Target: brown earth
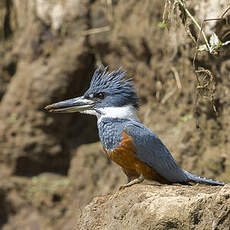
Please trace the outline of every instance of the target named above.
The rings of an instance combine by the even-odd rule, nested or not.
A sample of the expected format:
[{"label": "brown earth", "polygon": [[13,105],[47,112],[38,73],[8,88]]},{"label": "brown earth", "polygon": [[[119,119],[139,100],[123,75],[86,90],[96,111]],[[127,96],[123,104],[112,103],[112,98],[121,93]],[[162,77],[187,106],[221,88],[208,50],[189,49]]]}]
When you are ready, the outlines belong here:
[{"label": "brown earth", "polygon": [[115,193],[111,195],[102,196],[94,198],[90,204],[85,207],[82,213],[76,229],[86,230],[97,229],[108,229],[113,230],[124,229],[129,230],[134,229],[143,230],[152,229],[156,230],[173,229],[181,230],[186,229],[229,229],[230,223],[229,212],[230,214],[230,187],[228,186],[216,188],[208,186],[194,186],[189,189],[185,186],[143,185],[134,185],[134,186]]},{"label": "brown earth", "polygon": [[[182,13],[175,9],[176,14],[169,17],[169,29],[162,28],[161,24],[164,7],[163,1],[113,1],[111,6],[108,1],[40,0],[5,0],[0,3],[0,179],[0,228],[5,230],[18,229],[71,229],[80,227],[76,224],[80,222],[83,229],[88,220],[91,224],[91,229],[100,218],[109,224],[109,218],[116,216],[113,212],[125,212],[130,206],[126,203],[137,204],[136,210],[121,218],[118,214],[120,227],[131,220],[129,227],[136,221],[140,220],[140,230],[142,222],[151,225],[156,206],[152,206],[152,211],[146,219],[141,219],[142,211],[147,208],[149,196],[153,202],[161,196],[162,216],[159,216],[158,229],[171,229],[179,223],[184,222],[187,229],[211,229],[205,227],[205,222],[210,223],[210,214],[203,214],[211,207],[209,201],[217,206],[213,211],[216,229],[226,229],[226,221],[230,218],[228,208],[222,210],[215,197],[229,196],[229,186],[222,188],[170,186],[155,187],[140,185],[100,198],[95,198],[91,204],[82,209],[93,197],[116,191],[119,186],[125,182],[125,177],[118,166],[112,163],[103,155],[100,144],[94,142],[98,141],[95,118],[77,114],[69,115],[50,115],[42,110],[45,105],[81,94],[87,87],[94,69],[100,64],[109,65],[111,70],[120,66],[127,70],[128,76],[133,76],[141,101],[140,117],[143,123],[152,129],[168,147],[179,164],[185,169],[197,174],[230,183],[230,156],[228,150],[230,146],[229,132],[230,116],[230,75],[229,46],[223,47],[215,57],[205,53],[198,56],[195,63],[197,69],[205,68],[212,72],[213,78],[208,75],[199,75],[199,87],[209,83],[207,87],[197,88],[198,82],[194,73],[193,58],[195,51],[195,45],[187,32],[191,25],[184,26],[179,16]],[[226,2],[209,0],[205,4],[199,1],[186,2],[193,15],[201,21],[205,17],[216,17],[227,8]],[[211,31],[215,31],[222,41],[230,40],[229,26],[224,19],[206,26],[206,32],[209,36]],[[183,218],[170,222],[170,209],[164,209],[168,198],[177,210],[190,200]],[[104,217],[98,208],[101,203],[110,215]],[[90,29],[100,27],[107,31],[96,33]],[[87,219],[89,215],[97,215],[94,220]],[[117,206],[114,210],[108,207],[113,204]],[[139,195],[145,197],[138,203]],[[163,189],[156,198],[159,188]],[[107,225],[106,229],[116,229]],[[120,207],[123,201],[125,206]],[[182,194],[176,199],[177,194]]]}]

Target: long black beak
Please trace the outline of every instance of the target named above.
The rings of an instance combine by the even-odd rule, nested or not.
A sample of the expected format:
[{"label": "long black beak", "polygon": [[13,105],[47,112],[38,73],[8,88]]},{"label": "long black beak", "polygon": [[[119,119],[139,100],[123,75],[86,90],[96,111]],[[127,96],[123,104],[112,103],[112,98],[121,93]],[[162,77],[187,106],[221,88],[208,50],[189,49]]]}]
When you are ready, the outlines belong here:
[{"label": "long black beak", "polygon": [[45,108],[48,112],[63,113],[68,113],[79,112],[93,108],[93,107],[95,104],[95,102],[93,100],[87,99],[83,97],[79,97],[75,98],[63,101],[46,106]]}]

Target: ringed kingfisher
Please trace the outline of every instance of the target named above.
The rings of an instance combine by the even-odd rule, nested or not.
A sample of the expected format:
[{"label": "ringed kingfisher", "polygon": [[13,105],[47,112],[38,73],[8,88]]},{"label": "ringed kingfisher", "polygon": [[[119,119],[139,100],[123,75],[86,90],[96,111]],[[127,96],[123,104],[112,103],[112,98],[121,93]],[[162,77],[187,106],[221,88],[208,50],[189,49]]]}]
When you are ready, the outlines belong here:
[{"label": "ringed kingfisher", "polygon": [[137,116],[137,111],[139,107],[138,102],[138,97],[131,78],[127,79],[125,76],[127,73],[119,69],[109,73],[106,66],[103,70],[100,66],[94,73],[90,85],[89,89],[85,92],[83,96],[74,98],[49,105],[44,108],[48,111],[61,113],[66,112],[78,112],[87,114],[96,115],[99,137],[102,143],[105,152],[109,158],[121,166],[128,179],[128,183],[122,186],[121,188],[127,187],[141,182],[145,179],[157,181],[164,184],[170,184],[174,183],[187,184],[190,182],[204,183],[214,185],[224,185],[224,183],[194,175],[180,168],[165,145],[161,141],[158,136],[140,122]]}]

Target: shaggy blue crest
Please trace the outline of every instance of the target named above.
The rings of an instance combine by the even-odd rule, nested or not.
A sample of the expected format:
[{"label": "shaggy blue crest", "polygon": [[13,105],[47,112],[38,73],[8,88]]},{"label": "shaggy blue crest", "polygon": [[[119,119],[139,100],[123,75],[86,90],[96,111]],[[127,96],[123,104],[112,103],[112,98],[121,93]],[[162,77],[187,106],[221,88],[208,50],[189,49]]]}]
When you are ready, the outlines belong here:
[{"label": "shaggy blue crest", "polygon": [[103,106],[114,106],[118,107],[132,104],[137,110],[138,108],[138,97],[136,93],[136,90],[133,85],[132,80],[131,78],[125,80],[126,74],[127,73],[120,68],[110,73],[107,71],[109,67],[105,67],[102,71],[101,66],[99,66],[94,73],[90,84],[90,87],[87,91],[84,96],[87,97],[92,94],[93,95],[98,93],[102,93],[106,96],[98,106],[102,107]]}]

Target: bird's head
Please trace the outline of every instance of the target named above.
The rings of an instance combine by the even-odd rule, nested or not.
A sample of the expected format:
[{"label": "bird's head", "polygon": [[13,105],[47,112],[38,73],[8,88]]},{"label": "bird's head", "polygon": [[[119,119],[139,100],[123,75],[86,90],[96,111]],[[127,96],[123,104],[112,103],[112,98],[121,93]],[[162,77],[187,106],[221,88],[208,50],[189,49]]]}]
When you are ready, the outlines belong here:
[{"label": "bird's head", "polygon": [[138,108],[138,99],[135,88],[133,86],[131,79],[125,79],[126,73],[119,69],[114,71],[108,74],[106,67],[102,71],[100,66],[94,73],[91,81],[90,86],[83,96],[67,100],[49,105],[44,108],[50,112],[57,112],[61,113],[70,112],[78,112],[96,115],[99,119],[101,116],[114,117],[123,117],[134,118],[136,113],[135,112]]}]

